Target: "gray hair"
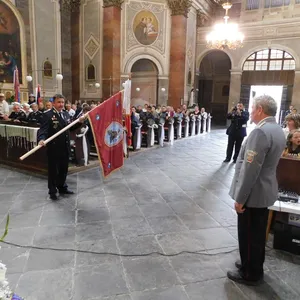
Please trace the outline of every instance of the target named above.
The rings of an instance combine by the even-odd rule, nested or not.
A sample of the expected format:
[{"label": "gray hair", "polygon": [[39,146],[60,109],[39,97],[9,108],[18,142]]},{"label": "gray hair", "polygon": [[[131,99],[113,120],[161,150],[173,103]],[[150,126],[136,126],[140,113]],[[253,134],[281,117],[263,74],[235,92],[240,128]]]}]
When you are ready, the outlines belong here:
[{"label": "gray hair", "polygon": [[257,108],[257,106],[261,106],[264,113],[269,116],[276,116],[277,110],[277,104],[276,102],[271,96],[267,95],[261,95],[263,96],[256,97],[254,100],[254,104]]}]

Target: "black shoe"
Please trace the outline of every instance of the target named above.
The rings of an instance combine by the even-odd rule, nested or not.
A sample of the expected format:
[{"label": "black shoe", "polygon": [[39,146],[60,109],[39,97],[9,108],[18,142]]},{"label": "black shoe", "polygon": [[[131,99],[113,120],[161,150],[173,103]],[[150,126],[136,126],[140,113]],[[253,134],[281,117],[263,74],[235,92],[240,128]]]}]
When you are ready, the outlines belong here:
[{"label": "black shoe", "polygon": [[241,269],[242,267],[241,262],[240,261],[236,261],[235,264],[235,265],[237,269]]},{"label": "black shoe", "polygon": [[70,195],[74,194],[74,192],[67,189],[65,190],[60,190],[59,193],[63,195]]},{"label": "black shoe", "polygon": [[262,278],[254,281],[255,280],[246,280],[246,279],[242,277],[241,273],[238,271],[228,271],[227,273],[227,277],[231,280],[238,283],[251,286],[256,286],[262,284],[263,282]]},{"label": "black shoe", "polygon": [[226,162],[230,162],[230,159],[226,158],[223,162],[228,163]]},{"label": "black shoe", "polygon": [[56,194],[50,194],[50,199],[54,201],[57,200],[58,200],[58,198]]}]

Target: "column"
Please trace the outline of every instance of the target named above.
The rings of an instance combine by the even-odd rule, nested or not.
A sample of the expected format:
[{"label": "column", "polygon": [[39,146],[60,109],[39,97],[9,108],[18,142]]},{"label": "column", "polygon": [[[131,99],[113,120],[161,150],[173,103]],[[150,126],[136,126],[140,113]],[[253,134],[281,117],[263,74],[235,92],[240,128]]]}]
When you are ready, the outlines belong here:
[{"label": "column", "polygon": [[176,109],[181,103],[180,99],[184,98],[185,82],[186,48],[187,19],[188,12],[191,6],[191,1],[187,0],[168,0],[168,4],[171,10],[171,33],[170,56],[169,86],[168,105],[172,106]]},{"label": "column", "polygon": [[103,0],[103,43],[102,74],[102,80],[103,100],[107,99],[114,94],[120,90],[120,80],[121,72],[120,68],[121,48],[121,8],[123,1],[121,0]]},{"label": "column", "polygon": [[243,71],[238,71],[230,70],[231,75],[230,80],[230,88],[228,106],[228,111],[240,101],[241,86],[242,72]]},{"label": "column", "polygon": [[292,99],[292,103],[290,103],[298,108],[299,106],[300,108],[300,70],[295,70],[295,74],[293,88]]}]

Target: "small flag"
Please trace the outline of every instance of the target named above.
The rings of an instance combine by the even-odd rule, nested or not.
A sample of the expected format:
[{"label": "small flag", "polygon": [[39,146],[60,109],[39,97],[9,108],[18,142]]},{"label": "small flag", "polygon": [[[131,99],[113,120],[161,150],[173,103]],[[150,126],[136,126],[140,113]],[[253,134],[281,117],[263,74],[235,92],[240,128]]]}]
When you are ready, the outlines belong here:
[{"label": "small flag", "polygon": [[93,133],[95,144],[100,162],[101,163],[104,177],[107,177],[112,172],[122,167],[124,163],[123,150],[123,139],[122,110],[123,108],[121,91],[96,107],[90,112],[88,116]]},{"label": "small flag", "polygon": [[13,79],[14,86],[15,98],[15,102],[20,102],[21,98],[20,100],[20,92],[19,75],[18,68],[16,67],[14,71],[14,81]]},{"label": "small flag", "polygon": [[36,97],[38,105],[41,101],[42,103],[41,93],[41,89],[39,84],[38,83],[37,92],[37,96]]}]

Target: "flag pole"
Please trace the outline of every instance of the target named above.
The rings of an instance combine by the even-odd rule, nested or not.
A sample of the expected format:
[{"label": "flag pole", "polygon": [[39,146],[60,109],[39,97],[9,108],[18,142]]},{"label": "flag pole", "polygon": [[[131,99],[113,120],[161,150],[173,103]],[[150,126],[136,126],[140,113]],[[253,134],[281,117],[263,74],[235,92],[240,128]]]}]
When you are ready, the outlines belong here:
[{"label": "flag pole", "polygon": [[[55,134],[44,141],[44,145],[38,145],[36,146],[32,149],[19,158],[22,161],[37,151],[51,141],[67,130],[72,127],[79,122],[80,119],[79,118],[77,119],[62,129]],[[82,115],[86,118],[90,112],[97,108],[99,106],[96,106],[96,107],[89,111],[86,114]],[[121,92],[121,93],[125,90],[121,90],[108,99],[106,101],[113,97],[117,94]],[[103,103],[99,104],[102,105],[102,104]]]}]

